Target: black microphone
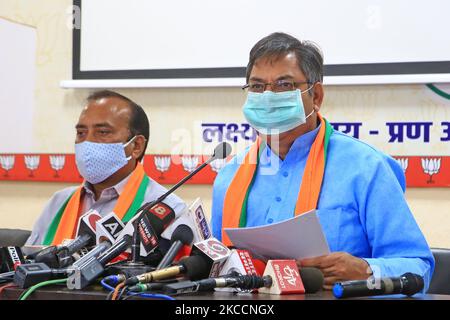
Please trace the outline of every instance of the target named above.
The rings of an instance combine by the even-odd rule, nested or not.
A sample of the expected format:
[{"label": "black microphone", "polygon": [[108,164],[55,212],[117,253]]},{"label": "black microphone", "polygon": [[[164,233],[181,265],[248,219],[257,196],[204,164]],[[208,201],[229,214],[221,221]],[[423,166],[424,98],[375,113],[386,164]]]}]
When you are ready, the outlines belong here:
[{"label": "black microphone", "polygon": [[103,266],[104,266],[109,262],[126,250],[131,245],[131,241],[132,237],[129,235],[125,235],[120,239],[116,242],[107,250],[98,257],[98,262]]},{"label": "black microphone", "polygon": [[135,242],[135,248],[132,252],[133,260],[138,260],[138,256],[147,256],[159,246],[159,241],[162,233],[175,219],[175,213],[172,208],[163,202],[154,205],[143,210],[140,218],[137,219],[137,233],[135,227],[134,237],[139,239],[145,252],[141,253]]},{"label": "black microphone", "polygon": [[81,277],[84,280],[81,287],[82,289],[86,286],[92,281],[103,273],[105,269],[105,265],[126,250],[131,244],[133,238],[129,235],[125,235],[122,237],[109,248],[101,254],[96,258],[92,259],[80,268],[75,270],[75,272],[79,272]]},{"label": "black microphone", "polygon": [[183,274],[190,279],[195,280],[201,279],[207,277],[209,273],[209,268],[208,261],[204,257],[200,256],[191,256],[181,260],[178,265],[146,273],[126,279],[125,285],[134,285],[140,282],[142,284],[165,279],[169,279],[177,276]]},{"label": "black microphone", "polygon": [[14,275],[14,283],[20,288],[27,288],[36,284],[53,279],[59,279],[63,278],[67,275],[68,271],[67,269],[53,269],[49,268],[46,264],[42,263],[33,263],[29,264],[20,265],[17,269]]},{"label": "black microphone", "polygon": [[5,273],[14,271],[17,267],[18,266],[25,263],[26,262],[24,256],[20,247],[13,246],[10,246],[6,247],[0,247],[0,273]]},{"label": "black microphone", "polygon": [[305,293],[315,293],[322,289],[324,281],[324,277],[322,272],[318,268],[310,267],[304,267],[299,269],[299,273],[302,280],[303,285],[305,289]]},{"label": "black microphone", "polygon": [[79,218],[77,229],[77,237],[68,244],[70,245],[57,245],[49,246],[27,257],[35,260],[37,263],[41,262],[52,268],[65,267],[73,263],[75,259],[71,255],[85,247],[90,247],[95,245],[96,235],[96,221],[103,219],[96,210],[90,210]]},{"label": "black microphone", "polygon": [[74,253],[87,246],[93,239],[91,235],[88,234],[84,234],[79,236],[66,245],[60,246],[52,246],[45,248],[38,253],[35,258],[35,263],[44,263],[51,268],[63,268],[68,266],[72,264],[75,260],[72,256]]},{"label": "black microphone", "polygon": [[337,298],[359,297],[398,294],[403,294],[409,296],[411,296],[423,290],[424,286],[424,281],[422,276],[411,273],[406,273],[398,277],[376,278],[371,277],[367,280],[359,280],[339,282],[333,286],[333,295]]},{"label": "black microphone", "polygon": [[169,243],[169,240],[161,239],[161,235],[165,228],[175,220],[175,213],[173,209],[163,202],[142,210],[140,214],[135,215],[127,224],[121,234],[127,234],[132,235],[131,254],[131,261],[122,261],[113,265],[108,266],[108,274],[124,274],[128,277],[133,276],[154,270],[156,265],[160,262],[167,249],[163,249],[165,242]]},{"label": "black microphone", "polygon": [[168,267],[173,261],[178,253],[184,245],[191,245],[194,237],[193,233],[190,227],[184,224],[179,224],[174,231],[171,238],[171,246],[165,255],[156,268],[158,270]]},{"label": "black microphone", "polygon": [[[162,290],[167,294],[175,294],[190,293],[200,291],[208,291],[217,288],[231,287],[246,291],[250,291],[254,289],[267,288],[271,288],[275,280],[269,275],[262,276],[252,275],[241,275],[236,272],[231,274],[218,277],[205,279],[197,281],[187,281],[164,285]],[[305,289],[305,293],[315,293],[321,289],[324,280],[323,275],[318,268],[303,268],[298,270]]]},{"label": "black microphone", "polygon": [[245,291],[249,291],[263,287],[270,287],[272,284],[272,277],[268,276],[246,275],[229,275],[215,278],[209,278],[197,281],[187,281],[169,284],[163,286],[164,293],[170,295],[177,294],[190,293],[200,291],[210,291],[216,288],[233,287]]},{"label": "black microphone", "polygon": [[[205,167],[211,162],[218,159],[223,159],[227,157],[231,152],[232,148],[230,144],[226,142],[223,142],[217,145],[212,156],[188,175],[161,196],[155,200],[144,204],[138,209],[135,215],[139,217],[138,219],[141,219],[145,216],[146,212],[149,212],[158,214],[157,210],[154,208],[159,204],[177,189],[201,170]],[[142,237],[143,228],[138,228],[134,230],[134,239],[132,249],[133,264],[137,263],[138,258],[140,255],[138,243],[139,238]],[[169,225],[175,217],[174,213],[172,220],[172,215],[167,216],[163,214],[162,221],[163,230],[160,232],[155,232],[160,235],[165,228]],[[154,228],[158,228],[155,224]],[[142,234],[138,234],[139,231]]]},{"label": "black microphone", "polygon": [[77,252],[89,245],[91,243],[92,239],[91,235],[84,234],[79,236],[68,244],[68,245],[63,247],[57,254],[58,259],[59,263],[59,268],[64,268],[72,264],[75,260],[72,255]]}]

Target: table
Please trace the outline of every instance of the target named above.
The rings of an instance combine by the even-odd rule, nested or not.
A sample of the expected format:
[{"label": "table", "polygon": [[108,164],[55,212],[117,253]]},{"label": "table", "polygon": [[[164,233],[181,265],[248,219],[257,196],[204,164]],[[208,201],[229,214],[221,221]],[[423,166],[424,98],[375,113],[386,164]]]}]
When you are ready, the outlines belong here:
[{"label": "table", "polygon": [[[176,300],[237,300],[241,301],[276,300],[336,300],[330,291],[320,291],[314,294],[294,295],[275,295],[263,294],[241,293],[238,294],[226,292],[201,292],[190,294],[176,296]],[[94,285],[82,290],[72,290],[68,289],[63,285],[54,285],[39,289],[29,296],[27,300],[105,300],[107,296],[108,292],[104,290],[101,286]],[[399,300],[450,300],[450,295],[420,294],[413,297],[395,296],[385,296],[356,298],[350,300],[361,300],[376,299],[390,300],[394,299]],[[17,288],[6,288],[0,297],[0,300],[17,300],[24,290]],[[351,299],[340,299],[343,300],[349,300]]]}]

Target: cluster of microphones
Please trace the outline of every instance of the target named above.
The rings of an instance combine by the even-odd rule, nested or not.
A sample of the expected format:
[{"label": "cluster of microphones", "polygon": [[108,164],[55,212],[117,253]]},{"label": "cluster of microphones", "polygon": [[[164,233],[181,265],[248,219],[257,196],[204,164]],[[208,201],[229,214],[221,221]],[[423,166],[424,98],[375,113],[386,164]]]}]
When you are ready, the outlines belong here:
[{"label": "cluster of microphones", "polygon": [[[173,296],[204,291],[255,292],[269,294],[294,294],[315,293],[322,289],[324,282],[324,276],[318,268],[299,268],[295,260],[269,260],[264,262],[253,258],[250,251],[228,247],[213,237],[200,199],[195,200],[185,211],[177,214],[163,200],[176,189],[211,162],[217,159],[225,159],[231,153],[231,147],[227,142],[216,146],[213,156],[155,201],[143,205],[137,212],[132,219],[124,223],[113,212],[103,217],[93,210],[86,213],[79,219],[76,238],[56,246],[50,246],[35,252],[24,255],[19,247],[8,247],[0,248],[1,269],[0,282],[13,281],[19,288],[28,288],[53,279],[66,279],[67,289],[80,290],[101,280],[101,284],[113,293],[110,298],[120,298],[119,291],[124,297],[148,293],[155,293]],[[333,295],[338,298],[390,294],[400,294],[413,295],[423,289],[423,280],[420,276],[409,273],[397,278],[380,278],[378,287],[372,289],[368,281],[350,281],[338,283],[333,288]]]}]

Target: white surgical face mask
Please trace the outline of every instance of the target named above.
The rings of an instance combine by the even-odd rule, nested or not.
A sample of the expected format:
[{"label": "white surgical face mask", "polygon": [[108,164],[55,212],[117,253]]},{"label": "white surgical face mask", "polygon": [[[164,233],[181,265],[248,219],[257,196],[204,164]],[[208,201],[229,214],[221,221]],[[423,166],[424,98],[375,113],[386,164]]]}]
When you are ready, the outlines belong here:
[{"label": "white surgical face mask", "polygon": [[127,164],[131,157],[132,156],[126,157],[124,148],[135,139],[136,135],[125,144],[121,143],[98,143],[86,141],[81,143],[75,144],[75,156],[78,169],[82,177],[91,184],[96,184],[105,180]]}]

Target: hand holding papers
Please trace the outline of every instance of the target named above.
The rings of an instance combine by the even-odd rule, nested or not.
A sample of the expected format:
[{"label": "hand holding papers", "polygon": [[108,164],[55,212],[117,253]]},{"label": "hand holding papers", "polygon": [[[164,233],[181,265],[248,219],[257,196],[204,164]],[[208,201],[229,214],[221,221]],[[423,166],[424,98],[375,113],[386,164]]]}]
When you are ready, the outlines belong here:
[{"label": "hand holding papers", "polygon": [[311,211],[281,222],[258,227],[240,228],[226,228],[225,231],[236,248],[249,250],[256,258],[267,259],[302,259],[330,254],[330,250],[315,210]]}]

